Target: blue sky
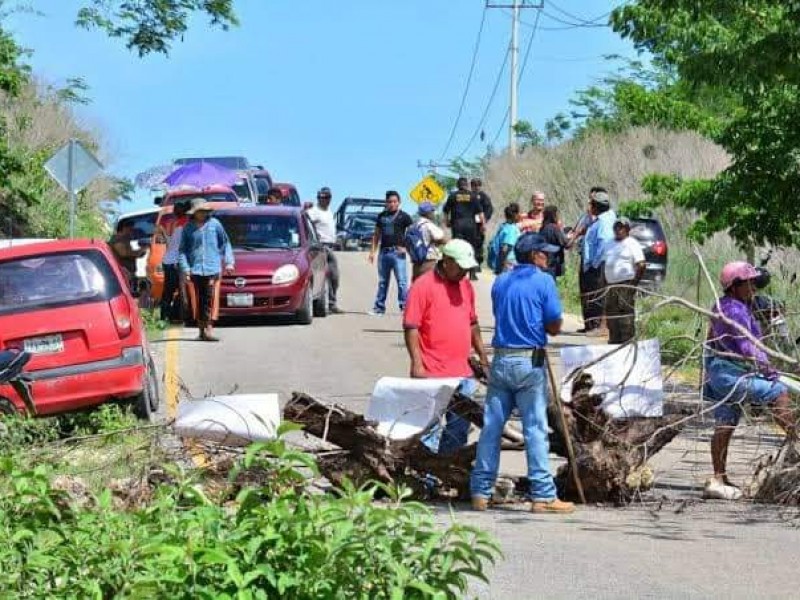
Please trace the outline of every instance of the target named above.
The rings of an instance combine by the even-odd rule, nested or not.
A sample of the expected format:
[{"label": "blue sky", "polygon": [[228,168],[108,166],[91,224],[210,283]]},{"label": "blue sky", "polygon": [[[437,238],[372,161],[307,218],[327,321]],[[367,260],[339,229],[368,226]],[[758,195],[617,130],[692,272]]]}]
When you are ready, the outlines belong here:
[{"label": "blue sky", "polygon": [[[336,202],[346,196],[380,197],[391,187],[406,195],[423,173],[416,160],[439,159],[457,113],[484,5],[484,0],[270,0],[237,0],[241,26],[228,32],[209,29],[204,19],[195,19],[183,41],[175,44],[169,57],[152,56],[142,59],[124,48],[123,42],[73,27],[78,8],[90,0],[33,1],[45,16],[17,15],[7,24],[22,44],[34,51],[30,61],[37,75],[56,85],[73,76],[83,77],[90,87],[91,104],[79,110],[83,119],[103,129],[111,156],[108,166],[113,173],[131,177],[149,167],[185,155],[236,154],[266,166],[277,181],[295,182],[303,199],[313,199],[317,187],[330,185]],[[545,119],[566,108],[574,91],[588,85],[611,69],[601,55],[614,53],[632,55],[632,48],[607,28],[569,28],[553,19],[571,20],[560,10],[589,20],[610,10],[617,3],[601,0],[547,0],[520,89],[519,117],[541,126]],[[488,12],[470,92],[448,158],[481,154],[486,146],[467,143],[477,129],[508,46],[510,19],[506,10],[493,9]],[[496,136],[507,107],[509,83],[506,70],[484,126],[488,142]],[[525,50],[537,10],[523,10],[520,45]],[[149,205],[149,195],[142,193],[131,209]],[[498,142],[504,146],[508,135],[503,131]]]}]

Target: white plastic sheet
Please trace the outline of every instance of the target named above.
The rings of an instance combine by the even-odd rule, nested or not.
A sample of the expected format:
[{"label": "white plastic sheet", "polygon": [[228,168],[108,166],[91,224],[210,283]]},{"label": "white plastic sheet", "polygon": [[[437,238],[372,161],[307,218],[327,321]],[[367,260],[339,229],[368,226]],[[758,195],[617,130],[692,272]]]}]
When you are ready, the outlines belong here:
[{"label": "white plastic sheet", "polygon": [[376,383],[365,414],[365,419],[378,422],[377,432],[393,440],[407,439],[419,433],[441,417],[462,379],[456,378],[440,378],[422,379],[383,377]]},{"label": "white plastic sheet", "polygon": [[[586,369],[595,382],[591,392],[605,396],[601,407],[611,418],[644,417],[657,417],[663,415],[663,385],[661,373],[660,346],[657,339],[638,342],[628,346]],[[609,345],[591,345],[587,346],[564,347],[561,351],[562,367],[561,398],[566,402],[571,401],[572,380],[566,381],[567,377],[575,370],[592,362],[613,350],[617,346]]]},{"label": "white plastic sheet", "polygon": [[280,410],[278,394],[245,394],[221,396],[215,396],[198,400],[187,400],[179,404],[176,419],[173,427],[178,436],[207,440],[231,446],[241,446],[257,441],[267,441],[275,438],[280,419]]}]

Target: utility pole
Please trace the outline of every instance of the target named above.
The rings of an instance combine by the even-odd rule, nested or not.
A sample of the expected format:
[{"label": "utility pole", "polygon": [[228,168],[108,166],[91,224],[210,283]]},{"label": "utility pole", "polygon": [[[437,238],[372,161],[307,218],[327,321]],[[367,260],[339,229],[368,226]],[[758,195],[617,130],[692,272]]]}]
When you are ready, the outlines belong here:
[{"label": "utility pole", "polygon": [[518,90],[519,26],[521,9],[533,8],[541,10],[544,6],[544,0],[541,0],[539,4],[529,4],[527,0],[513,0],[512,4],[495,4],[487,0],[485,8],[496,8],[511,9],[512,17],[512,23],[510,47],[511,58],[510,79],[509,110],[509,152],[512,157],[516,157],[516,137],[514,127],[517,123],[518,111]]}]

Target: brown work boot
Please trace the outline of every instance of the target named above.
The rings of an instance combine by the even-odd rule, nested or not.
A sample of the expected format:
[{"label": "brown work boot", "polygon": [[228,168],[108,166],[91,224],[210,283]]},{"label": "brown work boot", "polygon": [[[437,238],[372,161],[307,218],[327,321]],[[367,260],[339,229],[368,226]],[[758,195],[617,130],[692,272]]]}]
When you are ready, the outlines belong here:
[{"label": "brown work boot", "polygon": [[575,508],[573,503],[560,500],[557,498],[551,501],[533,501],[531,508],[531,512],[539,514],[551,513],[556,514],[568,514],[574,512]]},{"label": "brown work boot", "polygon": [[475,511],[486,511],[489,506],[489,500],[490,499],[478,496],[473,496],[471,500],[472,509]]}]

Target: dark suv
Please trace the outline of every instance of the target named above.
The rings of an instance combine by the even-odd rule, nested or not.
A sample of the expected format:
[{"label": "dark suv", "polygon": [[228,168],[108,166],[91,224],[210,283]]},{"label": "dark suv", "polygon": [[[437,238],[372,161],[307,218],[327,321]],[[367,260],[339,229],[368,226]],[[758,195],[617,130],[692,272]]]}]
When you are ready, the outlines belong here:
[{"label": "dark suv", "polygon": [[654,218],[636,218],[631,220],[632,225],[630,235],[639,242],[644,253],[647,265],[641,285],[646,288],[658,289],[665,279],[668,261],[668,249],[666,237],[659,221]]}]

